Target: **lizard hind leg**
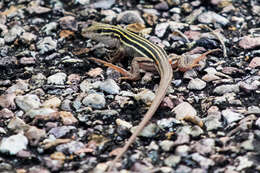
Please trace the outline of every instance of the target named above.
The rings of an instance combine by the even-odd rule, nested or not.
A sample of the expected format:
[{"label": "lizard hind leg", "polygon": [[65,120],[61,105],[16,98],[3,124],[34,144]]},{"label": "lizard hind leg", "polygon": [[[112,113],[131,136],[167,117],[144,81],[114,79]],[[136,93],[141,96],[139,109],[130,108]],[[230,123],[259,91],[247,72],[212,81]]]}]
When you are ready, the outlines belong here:
[{"label": "lizard hind leg", "polygon": [[124,69],[109,62],[102,60],[92,57],[87,59],[97,62],[98,63],[104,64],[103,65],[111,68],[119,72],[124,76],[127,77],[127,76],[131,76],[131,73]]},{"label": "lizard hind leg", "polygon": [[220,51],[220,49],[212,49],[214,50],[210,50],[202,54],[198,57],[192,60],[188,60],[190,59],[184,55],[180,56],[174,55],[174,54],[170,56],[169,61],[170,65],[171,63],[172,68],[176,70],[176,71],[180,71],[185,72],[189,70],[190,70],[195,67],[200,66],[199,63],[201,60],[205,59],[208,54],[215,52]]},{"label": "lizard hind leg", "polygon": [[185,71],[186,71],[198,66],[200,66],[198,63],[202,60],[206,58],[207,55],[214,52],[221,51],[220,49],[212,49],[214,50],[210,50],[204,53],[195,59],[194,60],[191,64],[187,65],[185,69],[184,67]]}]

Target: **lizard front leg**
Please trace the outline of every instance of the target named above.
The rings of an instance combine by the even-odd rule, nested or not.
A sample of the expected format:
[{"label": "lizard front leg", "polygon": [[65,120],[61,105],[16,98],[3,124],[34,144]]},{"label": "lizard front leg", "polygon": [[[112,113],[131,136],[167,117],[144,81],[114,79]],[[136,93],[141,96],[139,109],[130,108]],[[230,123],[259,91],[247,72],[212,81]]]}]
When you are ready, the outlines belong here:
[{"label": "lizard front leg", "polygon": [[119,79],[128,80],[139,80],[141,76],[140,75],[140,69],[142,69],[146,71],[154,71],[156,70],[152,60],[148,58],[144,57],[134,57],[131,63],[131,70],[130,72],[124,69],[109,62],[104,61],[96,58],[89,58],[89,59],[102,64],[105,66],[109,67],[119,72],[124,76]]}]

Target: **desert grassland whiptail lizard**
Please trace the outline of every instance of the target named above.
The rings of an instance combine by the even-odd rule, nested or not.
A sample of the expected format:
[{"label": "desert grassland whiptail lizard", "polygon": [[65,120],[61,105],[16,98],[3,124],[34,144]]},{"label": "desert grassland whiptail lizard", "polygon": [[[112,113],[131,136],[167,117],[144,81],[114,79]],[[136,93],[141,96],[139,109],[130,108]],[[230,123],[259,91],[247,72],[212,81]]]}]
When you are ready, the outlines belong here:
[{"label": "desert grassland whiptail lizard", "polygon": [[202,59],[208,54],[219,49],[212,50],[207,52],[203,54],[199,57],[195,59],[192,63],[186,64],[185,63],[183,58],[179,58],[178,60],[171,64],[169,59],[165,51],[160,47],[139,35],[121,27],[102,23],[93,22],[91,26],[82,29],[82,34],[83,36],[96,41],[104,43],[110,47],[115,48],[116,52],[115,56],[113,60],[119,59],[126,55],[134,57],[132,61],[131,67],[131,71],[129,72],[120,67],[116,66],[111,63],[99,59],[93,58],[88,58],[105,65],[114,69],[120,72],[124,76],[120,79],[135,80],[140,79],[140,68],[147,70],[151,69],[151,65],[156,68],[159,73],[160,77],[160,81],[156,96],[153,101],[150,107],[144,116],[142,120],[135,131],[120,151],[111,164],[108,169],[108,172],[112,171],[116,162],[120,159],[144,128],[152,117],[156,111],[164,97],[166,93],[167,89],[171,82],[173,74],[173,67],[178,69],[182,71],[186,71],[193,68],[193,67],[198,66],[198,62]]}]

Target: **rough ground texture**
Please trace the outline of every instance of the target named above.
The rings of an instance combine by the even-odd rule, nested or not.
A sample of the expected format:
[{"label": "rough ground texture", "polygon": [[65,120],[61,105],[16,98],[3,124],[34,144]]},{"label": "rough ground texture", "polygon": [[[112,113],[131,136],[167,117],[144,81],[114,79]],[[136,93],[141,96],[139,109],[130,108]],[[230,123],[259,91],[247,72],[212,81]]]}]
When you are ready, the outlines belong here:
[{"label": "rough ground texture", "polygon": [[[201,173],[212,172],[216,173],[259,172],[260,128],[260,3],[252,0],[169,0],[131,1],[99,0],[95,1],[81,0],[34,0],[1,0],[0,6],[0,172],[36,173],[63,172],[103,172],[118,150],[127,140],[146,112],[158,86],[159,78],[157,74],[142,72],[142,79],[136,82],[126,81],[119,81],[120,74],[99,64],[88,60],[89,56],[105,60],[109,58],[107,48],[101,46],[93,49],[97,43],[82,36],[80,31],[94,21],[125,26],[163,47],[168,54],[174,54],[194,58],[210,49],[221,48],[221,52],[215,52],[207,56],[206,60],[200,62],[201,66],[184,73],[174,71],[174,77],[164,100],[148,125],[121,160],[116,166],[118,172],[148,172],[154,170],[165,173],[178,172]],[[129,70],[130,59],[126,58],[119,65]]]}]

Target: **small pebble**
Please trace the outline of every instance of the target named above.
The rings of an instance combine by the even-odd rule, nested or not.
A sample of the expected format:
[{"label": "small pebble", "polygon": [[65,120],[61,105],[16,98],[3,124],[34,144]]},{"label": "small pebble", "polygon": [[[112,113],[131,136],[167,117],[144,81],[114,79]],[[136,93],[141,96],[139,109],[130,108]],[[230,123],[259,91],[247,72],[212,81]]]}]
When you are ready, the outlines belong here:
[{"label": "small pebble", "polygon": [[148,105],[154,100],[155,96],[155,94],[150,90],[146,89],[142,91],[136,94],[135,93],[134,99],[135,97],[135,100],[144,102],[145,103]]},{"label": "small pebble", "polygon": [[21,39],[23,43],[29,44],[33,42],[34,41],[36,41],[37,37],[37,36],[33,34],[28,32],[24,32],[21,36],[20,39]]},{"label": "small pebble", "polygon": [[237,121],[245,117],[241,114],[233,111],[229,109],[226,109],[221,112],[224,117],[227,121],[228,125],[229,124],[233,122]]},{"label": "small pebble", "polygon": [[16,96],[15,93],[10,93],[12,94],[4,94],[0,95],[0,106],[3,108],[7,108],[11,109],[11,110],[16,108],[15,100]]},{"label": "small pebble", "polygon": [[[49,35],[54,34],[54,33],[57,29],[58,25],[59,24],[55,22],[51,22],[42,27],[42,32],[43,32],[47,35]],[[44,43],[41,42],[38,44],[42,44],[43,47]],[[49,49],[47,48],[46,48],[47,50]],[[48,40],[50,39],[49,37]]]},{"label": "small pebble", "polygon": [[169,8],[168,3],[165,1],[163,1],[159,3],[154,6],[155,9],[160,10],[168,10]]},{"label": "small pebble", "polygon": [[123,126],[129,129],[133,127],[133,125],[126,121],[120,119],[116,119],[116,124],[120,126]]},{"label": "small pebble", "polygon": [[260,37],[244,36],[244,38],[243,36],[239,42],[239,46],[244,49],[252,49],[257,47],[260,46]]},{"label": "small pebble", "polygon": [[57,73],[48,77],[47,79],[47,83],[50,84],[60,85],[64,85],[66,80],[67,75],[65,73],[59,72],[61,73]]},{"label": "small pebble", "polygon": [[[87,93],[93,89],[96,88],[94,84],[87,80],[85,80],[81,82],[80,85],[79,85],[82,92]],[[99,86],[101,82],[99,82],[97,86],[99,87]]]},{"label": "small pebble", "polygon": [[85,147],[84,143],[83,143],[79,141],[71,141],[71,142],[64,144],[60,144],[62,145],[57,146],[57,151],[62,152],[64,153],[69,152],[69,154],[73,154],[79,150],[84,148]]},{"label": "small pebble", "polygon": [[55,97],[51,98],[42,103],[42,105],[43,107],[56,108],[60,107],[61,103],[61,101],[58,97]]},{"label": "small pebble", "polygon": [[116,0],[101,0],[99,1],[98,1],[94,3],[91,4],[91,7],[94,8],[109,9],[115,4]]},{"label": "small pebble", "polygon": [[42,138],[43,140],[46,136],[46,133],[44,129],[40,129],[34,126],[32,126],[26,131],[25,135],[28,139],[30,143],[30,145],[34,146],[38,146],[39,143]]},{"label": "small pebble", "polygon": [[191,149],[188,145],[179,145],[181,146],[177,146],[175,150],[176,155],[180,156],[184,156],[184,157],[188,156],[189,153]]},{"label": "small pebble", "polygon": [[4,108],[0,110],[0,119],[4,119],[13,118],[14,117],[14,113],[10,110],[6,108]]},{"label": "small pebble", "polygon": [[235,161],[236,162],[238,163],[236,169],[238,171],[242,171],[243,169],[252,167],[254,163],[252,162],[254,161],[252,161],[245,156],[238,156]]},{"label": "small pebble", "polygon": [[22,57],[19,61],[20,64],[25,65],[31,65],[36,63],[36,59],[32,57]]},{"label": "small pebble", "polygon": [[43,54],[56,50],[57,46],[57,41],[52,39],[51,37],[44,37],[46,38],[39,40],[41,41],[38,41],[36,45],[38,50],[39,50],[39,53],[42,54]]},{"label": "small pebble", "polygon": [[198,163],[199,163],[202,168],[204,169],[208,169],[209,167],[214,165],[214,161],[203,156],[198,153],[193,153],[195,154],[191,154],[192,159]]},{"label": "small pebble", "polygon": [[7,128],[15,132],[22,132],[27,131],[30,127],[30,126],[26,124],[23,120],[17,117],[13,117],[15,118],[12,118],[9,122],[7,126]]},{"label": "small pebble", "polygon": [[106,102],[105,98],[103,94],[93,93],[91,94],[90,94],[83,99],[82,102],[85,106],[89,106],[96,109],[101,109],[105,107]]},{"label": "small pebble", "polygon": [[199,22],[208,24],[210,23],[214,23],[216,22],[224,26],[228,24],[229,22],[230,21],[226,18],[212,11],[209,11],[205,12],[201,14],[198,16],[198,20]]},{"label": "small pebble", "polygon": [[23,111],[27,112],[32,109],[36,109],[40,107],[41,103],[40,104],[40,100],[37,95],[26,94],[28,95],[21,96],[17,96],[15,99],[15,101],[18,107],[22,109]]},{"label": "small pebble", "polygon": [[260,57],[254,57],[250,62],[249,67],[252,68],[256,68],[260,66]]},{"label": "small pebble", "polygon": [[179,162],[180,164],[181,158],[181,157],[176,155],[172,155],[170,156],[166,158],[165,157],[164,164],[170,167],[175,167]]},{"label": "small pebble", "polygon": [[28,90],[29,86],[27,81],[22,80],[18,80],[15,84],[8,88],[6,92],[9,93],[23,93]]},{"label": "small pebble", "polygon": [[161,148],[165,151],[167,151],[167,152],[171,150],[174,145],[174,142],[169,140],[164,140],[159,143],[159,144]]},{"label": "small pebble", "polygon": [[38,165],[37,166],[33,166],[29,168],[29,173],[52,173],[46,168],[44,168]]},{"label": "small pebble", "polygon": [[35,5],[28,6],[30,7],[25,9],[31,14],[41,14],[48,13],[52,10],[50,8],[46,8],[46,7],[39,6],[35,4]]},{"label": "small pebble", "polygon": [[122,23],[128,24],[135,23],[141,23],[143,24],[144,22],[140,15],[141,14],[137,11],[123,11],[125,12],[120,12],[122,13],[118,14],[117,18],[117,22]]},{"label": "small pebble", "polygon": [[110,94],[119,94],[120,88],[117,84],[113,79],[108,79],[106,80],[99,85],[100,89]]},{"label": "small pebble", "polygon": [[58,126],[60,127],[55,127],[51,129],[48,133],[49,135],[51,134],[55,136],[56,138],[60,138],[65,136],[69,134],[67,133],[70,133],[70,131],[76,129],[74,126]]},{"label": "small pebble", "polygon": [[0,152],[5,153],[9,153],[10,155],[14,155],[18,153],[19,151],[27,149],[28,141],[28,139],[23,135],[19,133],[20,134],[10,136],[6,138],[3,138],[0,145]]},{"label": "small pebble", "polygon": [[178,128],[176,132],[177,133],[181,133],[187,135],[191,135],[193,137],[197,137],[204,133],[204,131],[198,126],[191,126],[193,127],[189,126],[184,126],[179,128]]},{"label": "small pebble", "polygon": [[207,131],[216,130],[217,130],[217,129],[222,127],[222,123],[220,121],[217,117],[213,115],[211,115],[207,116],[203,121],[204,121],[205,128],[206,126]]},{"label": "small pebble", "polygon": [[71,112],[62,111],[58,112],[60,113],[61,120],[64,125],[73,125],[77,123],[78,121]]},{"label": "small pebble", "polygon": [[197,113],[195,109],[187,102],[183,102],[181,103],[172,110],[176,115],[176,119],[179,120],[185,120],[190,121],[202,127],[203,126],[203,122],[202,121],[197,115]]},{"label": "small pebble", "polygon": [[155,35],[161,38],[162,37],[163,37],[169,25],[169,23],[167,22],[165,23],[161,23],[156,25],[155,30]]},{"label": "small pebble", "polygon": [[75,17],[71,16],[66,16],[64,17],[63,17],[59,19],[59,23],[62,29],[64,30],[68,29],[69,30],[75,31],[79,28],[77,28],[77,23],[75,19]]},{"label": "small pebble", "polygon": [[[140,136],[145,137],[149,137],[147,138],[152,137],[153,137],[158,133],[159,129],[157,125],[153,123],[151,123],[147,125],[139,135]],[[131,131],[133,134],[136,129],[138,127],[136,126],[132,128],[131,127]]]},{"label": "small pebble", "polygon": [[24,29],[18,25],[13,26],[4,36],[4,39],[6,43],[10,43],[14,41],[15,41],[16,38],[21,35],[24,31]]},{"label": "small pebble", "polygon": [[32,76],[30,80],[30,83],[33,89],[37,88],[38,87],[42,87],[46,80],[46,77],[41,73],[37,73],[37,74]]},{"label": "small pebble", "polygon": [[30,118],[34,118],[36,116],[42,116],[40,115],[44,116],[53,115],[55,114],[52,114],[57,112],[53,109],[49,108],[40,108],[36,109],[31,109],[30,111],[26,112],[25,116],[29,116]]},{"label": "small pebble", "polygon": [[188,89],[193,90],[201,90],[205,88],[206,86],[206,82],[205,82],[198,78],[194,79],[192,79],[189,83],[187,87]]},{"label": "small pebble", "polygon": [[230,84],[232,85],[221,85],[215,88],[213,92],[217,94],[222,95],[226,93],[233,93],[231,92],[238,93],[240,91],[239,86],[240,85],[236,85]]}]

